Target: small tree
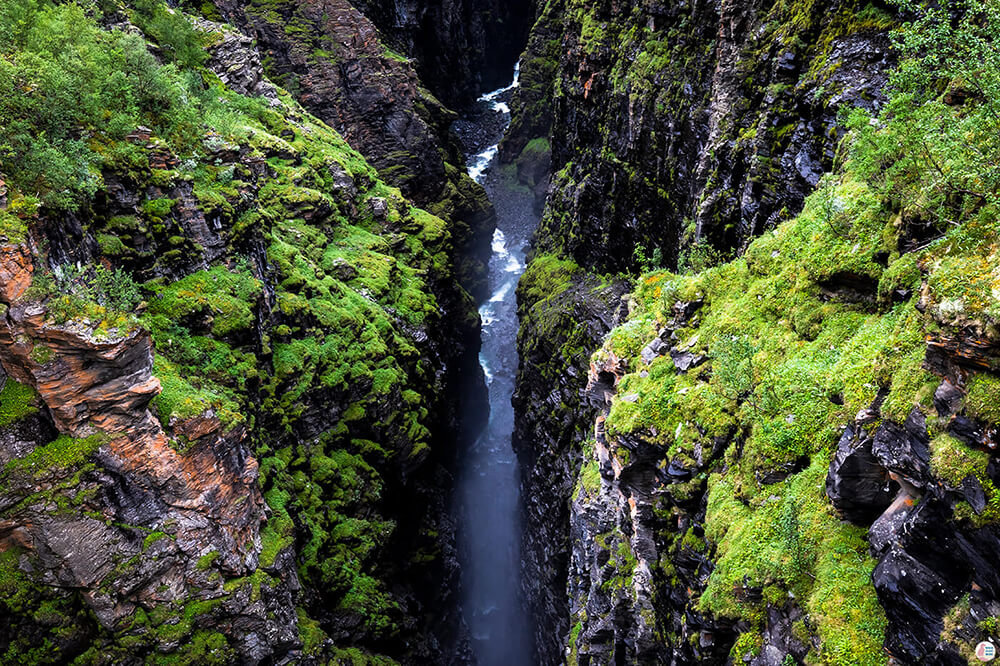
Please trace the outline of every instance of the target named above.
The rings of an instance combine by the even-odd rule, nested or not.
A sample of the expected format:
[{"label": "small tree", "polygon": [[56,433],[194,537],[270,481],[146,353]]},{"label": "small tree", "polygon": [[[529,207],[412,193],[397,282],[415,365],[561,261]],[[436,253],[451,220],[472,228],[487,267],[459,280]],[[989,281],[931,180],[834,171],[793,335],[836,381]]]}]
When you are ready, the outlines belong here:
[{"label": "small tree", "polygon": [[895,33],[895,43],[901,58],[900,66],[890,76],[889,101],[876,117],[863,110],[855,110],[847,121],[855,137],[850,150],[851,167],[887,199],[918,211],[922,217],[939,226],[960,224],[966,216],[987,201],[995,199],[1000,188],[1000,38],[1000,2],[971,0],[947,0],[931,4],[905,0],[894,0],[911,20]]}]

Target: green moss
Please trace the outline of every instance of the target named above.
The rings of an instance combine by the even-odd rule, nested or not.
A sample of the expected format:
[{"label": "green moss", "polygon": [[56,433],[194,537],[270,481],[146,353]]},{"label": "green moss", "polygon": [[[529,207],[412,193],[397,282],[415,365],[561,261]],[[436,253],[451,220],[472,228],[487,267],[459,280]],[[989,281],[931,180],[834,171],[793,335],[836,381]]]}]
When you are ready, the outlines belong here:
[{"label": "green moss", "polygon": [[18,382],[8,377],[0,393],[0,427],[5,427],[17,422],[37,412],[38,393],[30,386]]},{"label": "green moss", "polygon": [[210,409],[214,410],[224,425],[229,426],[245,420],[239,411],[239,407],[229,392],[223,389],[213,390],[210,384],[199,382],[200,388],[190,381],[181,368],[163,356],[157,356],[154,360],[154,373],[161,383],[161,391],[151,402],[162,424],[169,425],[173,419],[186,419],[201,415]]},{"label": "green moss", "polygon": [[585,460],[580,472],[580,477],[583,489],[589,494],[593,494],[600,489],[601,477],[598,463],[595,459]]},{"label": "green moss", "polygon": [[990,374],[978,373],[972,377],[968,384],[968,390],[965,402],[966,412],[971,416],[992,424],[1000,424],[1000,378]]},{"label": "green moss", "polygon": [[36,476],[42,476],[55,469],[68,470],[79,466],[88,461],[101,446],[108,441],[109,437],[101,433],[84,438],[73,438],[67,435],[61,435],[53,442],[35,448],[27,456],[10,461],[4,468],[3,472],[4,476],[17,472],[26,472]]},{"label": "green moss", "polygon": [[9,243],[18,243],[22,241],[26,238],[28,229],[27,223],[19,217],[5,208],[0,210],[0,237],[2,237]]},{"label": "green moss", "polygon": [[233,271],[221,266],[189,275],[178,281],[165,286],[149,285],[155,295],[150,299],[149,312],[152,317],[160,315],[172,321],[199,315],[210,321],[209,329],[213,335],[221,337],[249,329],[254,323],[253,308],[261,293],[261,283],[248,273]]},{"label": "green moss", "polygon": [[763,637],[758,632],[747,632],[741,633],[730,651],[730,658],[736,663],[738,663],[750,660],[759,655],[763,647]]},{"label": "green moss", "polygon": [[[227,428],[245,427],[245,442],[261,460],[262,488],[272,513],[262,529],[258,572],[222,583],[227,594],[250,585],[252,601],[274,583],[267,572],[281,553],[295,549],[300,580],[321,595],[309,600],[357,627],[375,644],[399,645],[408,629],[384,564],[395,529],[382,498],[383,474],[396,475],[401,462],[426,456],[440,409],[437,361],[429,358],[424,336],[441,328],[444,305],[462,318],[448,325],[474,326],[474,304],[454,285],[455,216],[459,206],[485,205],[482,191],[451,165],[446,198],[432,206],[449,219],[413,207],[334,131],[305,112],[281,90],[276,104],[235,95],[202,66],[205,50],[181,11],[156,0],[125,8],[143,35],[105,32],[102,8],[20,0],[40,20],[13,26],[10,13],[0,17],[0,31],[12,38],[0,45],[0,69],[22,66],[11,54],[46,47],[31,57],[63,77],[28,76],[39,83],[39,99],[50,92],[88,107],[49,128],[22,118],[0,123],[0,153],[8,145],[12,129],[51,143],[31,152],[57,179],[5,171],[12,205],[0,214],[0,232],[19,239],[36,209],[20,191],[41,192],[48,210],[89,206],[87,233],[105,258],[126,260],[131,276],[150,278],[122,317],[95,294],[59,294],[41,287],[43,272],[36,273],[39,300],[45,298],[56,323],[91,320],[109,337],[114,323],[149,329],[154,342],[154,372],[163,389],[150,405],[165,426],[212,410]],[[145,619],[137,613],[133,650],[151,662],[230,663],[236,656],[224,636],[210,631],[215,607],[194,599],[184,604],[158,603]],[[225,231],[229,263],[200,264],[206,253],[183,228],[191,202],[171,193],[188,187],[205,218]],[[62,438],[9,465],[4,473],[83,464],[99,443]],[[111,173],[145,195],[135,214],[105,218],[92,200]],[[0,117],[29,99],[0,72]],[[354,648],[334,651],[333,659],[385,665],[390,660]],[[14,419],[29,407],[11,382],[0,398]],[[436,535],[412,565],[418,577],[435,565]],[[308,648],[327,650],[321,627],[300,620]],[[176,170],[150,170],[149,151],[178,157]],[[226,160],[230,150],[266,165],[266,175]],[[196,565],[213,582],[224,573],[209,552]],[[314,23],[297,11],[287,25],[298,38]],[[143,549],[157,554],[167,532],[145,534]],[[139,125],[156,128],[148,142],[125,139]],[[311,48],[309,56],[336,59],[337,44]],[[93,56],[94,69],[66,60],[65,54]],[[372,216],[374,196],[387,207],[384,219]],[[235,248],[254,248],[253,260],[235,257]],[[49,349],[37,345],[36,362],[50,362]],[[51,654],[25,663],[60,660],[54,647]],[[83,661],[118,653],[88,652]],[[106,94],[130,103],[108,105]],[[146,40],[157,45],[156,57],[147,52]],[[113,61],[118,78],[104,75]],[[131,74],[150,88],[137,90]],[[34,34],[38,25],[56,33]],[[135,564],[126,560],[117,576]],[[247,10],[263,10],[263,0]]]},{"label": "green moss", "polygon": [[562,292],[569,286],[571,276],[580,269],[573,261],[553,255],[539,255],[532,260],[520,280],[518,287],[519,299],[529,303],[534,303]]},{"label": "green moss", "polygon": [[160,221],[169,215],[177,201],[167,198],[160,198],[158,199],[151,199],[144,202],[141,207],[142,212],[149,218],[153,220]]},{"label": "green moss", "polygon": [[213,550],[200,557],[196,563],[197,570],[202,571],[208,570],[218,558],[220,554],[217,550]]},{"label": "green moss", "polygon": [[899,364],[892,376],[892,381],[889,393],[882,407],[881,411],[884,416],[897,422],[903,422],[915,406],[921,405],[925,408],[930,408],[935,390],[940,383],[940,379],[924,368],[925,351],[921,345],[916,345],[906,356],[899,360]]},{"label": "green moss", "polygon": [[578,642],[580,634],[582,630],[582,622],[578,620],[571,629],[568,643],[569,649],[569,654],[567,658],[567,664],[570,666],[575,666],[578,662],[578,653],[579,647]]},{"label": "green moss", "polygon": [[142,550],[145,551],[149,549],[155,543],[163,539],[172,539],[175,538],[161,531],[152,531],[144,538]]},{"label": "green moss", "polygon": [[953,489],[961,488],[965,480],[970,478],[978,483],[983,489],[987,503],[981,513],[976,514],[965,501],[956,505],[955,514],[957,518],[967,520],[979,527],[1000,521],[1000,490],[986,472],[991,458],[987,452],[968,447],[964,443],[948,434],[940,434],[930,442],[931,469],[935,476]]},{"label": "green moss", "polygon": [[101,253],[106,256],[117,257],[127,253],[127,248],[120,238],[117,236],[106,234],[97,234],[97,240]]},{"label": "green moss", "polygon": [[326,640],[328,640],[327,634],[323,631],[318,622],[308,616],[308,615],[302,608],[297,609],[299,634],[301,640],[303,644],[303,650],[306,655],[313,655],[318,654]]}]

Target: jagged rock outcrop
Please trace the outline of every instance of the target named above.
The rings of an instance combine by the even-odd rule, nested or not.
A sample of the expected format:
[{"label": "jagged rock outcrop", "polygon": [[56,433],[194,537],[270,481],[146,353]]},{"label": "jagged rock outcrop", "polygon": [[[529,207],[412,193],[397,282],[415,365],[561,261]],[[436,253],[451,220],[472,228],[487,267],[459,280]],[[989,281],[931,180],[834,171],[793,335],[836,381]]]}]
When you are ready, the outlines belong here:
[{"label": "jagged rock outcrop", "polygon": [[576,542],[570,530],[568,499],[580,464],[579,443],[591,426],[591,410],[585,399],[586,375],[577,370],[621,317],[621,297],[626,287],[620,280],[604,284],[567,262],[535,260],[518,286],[518,306],[521,325],[517,340],[521,360],[513,402],[518,415],[513,442],[521,467],[524,510],[523,580],[529,608],[535,620],[535,643],[540,663],[557,663],[562,652],[569,618],[564,585]]},{"label": "jagged rock outcrop", "polygon": [[[535,244],[536,255],[547,260],[554,255],[598,274],[676,265],[684,248],[684,263],[697,269],[730,252],[742,252],[755,236],[796,215],[833,160],[840,137],[839,112],[852,107],[878,108],[893,56],[885,33],[895,20],[881,5],[717,2],[620,4],[558,0],[544,5],[522,62],[522,88],[514,95],[512,127],[500,155],[523,186],[536,187],[535,164],[551,165],[553,176]],[[586,463],[572,494],[572,567],[567,570],[572,630],[561,643],[548,635],[539,643],[543,664],[563,659],[563,648],[578,663],[724,661],[742,627],[692,608],[689,600],[702,594],[712,567],[704,534],[708,473],[740,438],[735,428],[696,445],[699,455],[667,461],[644,439],[661,440],[667,435],[642,433],[616,443],[628,461],[622,479],[612,469],[613,456],[602,458],[603,483]],[[518,402],[521,442],[551,442],[552,424],[572,423],[576,434],[558,446],[518,450],[525,479],[544,478],[559,491],[543,498],[552,506],[568,488],[563,472],[575,466],[593,431],[591,413],[580,406],[574,419],[533,416],[542,397]],[[557,594],[536,589],[540,568],[529,564],[549,557],[547,543],[559,543],[567,527],[563,514],[549,513],[526,545],[528,595],[544,618],[562,613]],[[666,354],[677,372],[701,376],[708,357],[695,340],[685,347],[670,339],[672,329],[641,353],[646,364]],[[801,659],[810,649],[786,630],[802,618],[802,607],[772,609],[786,631],[769,634],[767,654],[788,647]],[[523,359],[533,358],[526,344],[544,335],[557,339],[573,327],[575,301],[547,316],[564,324],[550,333],[527,315],[520,347]],[[760,471],[759,483],[776,483],[800,473],[809,460],[793,459]],[[523,372],[518,394],[527,396],[544,384]],[[588,367],[580,362],[562,373],[579,380]],[[594,390],[616,383],[612,375],[591,379]]]},{"label": "jagged rock outcrop", "polygon": [[[654,431],[609,439],[606,424],[614,397],[633,402],[636,396],[618,396],[618,385],[629,371],[629,359],[620,358],[612,351],[602,351],[589,368],[587,391],[589,400],[599,411],[584,449],[584,458],[569,508],[574,550],[568,580],[572,629],[568,641],[568,662],[599,664],[628,663],[724,663],[735,637],[733,622],[701,614],[687,604],[690,597],[703,591],[714,566],[697,545],[704,537],[706,480],[704,472],[717,464],[729,438],[717,437],[710,449],[699,449],[694,460],[664,460]],[[687,372],[692,367],[675,359],[686,354],[673,332],[687,324],[699,303],[676,303],[674,319],[642,350],[641,359],[647,366],[662,356],[672,360],[677,372]]]},{"label": "jagged rock outcrop", "polygon": [[[991,562],[1000,546],[997,530],[997,326],[980,286],[952,278],[947,262],[978,267],[995,260],[994,236],[962,255],[946,244],[914,254],[897,253],[886,259],[886,248],[909,247],[906,231],[885,208],[866,233],[855,225],[851,248],[865,254],[863,275],[879,284],[872,300],[830,294],[830,275],[846,275],[836,258],[837,229],[818,230],[814,207],[753,243],[744,257],[701,273],[648,272],[636,281],[627,320],[610,333],[592,361],[588,394],[602,409],[590,436],[580,437],[583,461],[573,493],[570,517],[574,551],[567,584],[572,628],[564,640],[567,663],[836,663],[847,654],[853,663],[966,663],[980,640],[996,640],[997,584]],[[850,206],[871,201],[846,184],[831,190]]]},{"label": "jagged rock outcrop", "polygon": [[[233,638],[235,651],[251,663],[262,661],[300,646],[292,594],[299,586],[290,558],[273,566],[263,595],[243,585],[235,595],[223,592],[223,577],[238,582],[258,570],[261,532],[268,510],[260,490],[257,463],[248,447],[247,431],[242,425],[226,429],[212,412],[171,424],[173,432],[184,439],[186,451],[180,452],[148,408],[161,388],[153,373],[153,347],[149,333],[141,329],[103,332],[81,321],[54,326],[44,303],[32,298],[26,287],[34,265],[16,261],[29,253],[22,247],[6,246],[4,256],[15,259],[5,264],[4,317],[0,330],[0,359],[8,380],[32,387],[47,418],[33,415],[32,437],[4,441],[1,532],[4,553],[13,559],[18,595],[40,587],[43,600],[52,596],[44,586],[79,590],[99,623],[91,635],[65,615],[57,619],[67,634],[59,647],[71,649],[76,640],[100,644],[100,639],[137,623],[136,613],[177,603],[203,605],[200,632],[223,632]],[[32,630],[15,619],[0,639],[7,649],[21,638],[14,631]],[[74,511],[52,511],[51,502],[73,504]],[[159,649],[169,650],[172,642],[164,637]]]},{"label": "jagged rock outcrop", "polygon": [[[965,412],[965,387],[985,368],[995,367],[996,347],[989,338],[966,339],[967,331],[941,331],[952,343],[950,352],[944,352],[936,337],[928,340],[927,365],[945,376],[934,392],[935,417],[945,430],[932,443],[924,413],[915,408],[903,425],[885,421],[866,442],[870,452],[845,469],[840,451],[831,466],[826,488],[835,506],[854,522],[869,527],[869,543],[879,562],[873,573],[873,583],[890,621],[885,646],[894,657],[904,663],[928,661],[946,664],[964,664],[979,641],[995,638],[994,626],[982,621],[992,616],[1000,605],[1000,588],[991,563],[1000,553],[1000,534],[987,516],[987,487],[1000,480],[1000,470],[992,447],[974,433],[988,432],[996,426],[975,422]],[[854,478],[886,479],[873,499],[871,483],[856,484]],[[947,444],[958,440],[981,452],[970,456]],[[889,504],[886,493],[895,488],[895,497]],[[962,352],[975,344],[980,353]],[[849,427],[848,434],[865,426],[857,425]]]}]

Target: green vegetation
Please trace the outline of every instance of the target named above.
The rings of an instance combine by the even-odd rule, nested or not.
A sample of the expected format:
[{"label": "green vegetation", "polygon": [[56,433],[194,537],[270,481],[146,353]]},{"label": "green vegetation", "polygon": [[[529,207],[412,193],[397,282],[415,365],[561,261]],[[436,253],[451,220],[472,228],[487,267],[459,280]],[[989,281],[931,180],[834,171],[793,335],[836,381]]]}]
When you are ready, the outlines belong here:
[{"label": "green vegetation", "polygon": [[37,402],[37,392],[30,386],[20,383],[8,377],[0,391],[0,427],[6,427],[38,411]]},{"label": "green vegetation", "polygon": [[965,408],[967,413],[988,423],[1000,423],[1000,377],[986,374],[978,374],[973,376],[968,385],[968,391],[965,402]]},{"label": "green vegetation", "polygon": [[539,255],[532,260],[522,277],[518,286],[519,299],[529,303],[534,303],[554,296],[565,290],[570,284],[570,280],[573,274],[579,271],[579,267],[572,261],[553,255]]},{"label": "green vegetation", "polygon": [[[630,320],[610,334],[596,361],[611,354],[628,360],[630,373],[621,382],[606,425],[610,438],[637,431],[663,449],[665,459],[694,465],[696,447],[705,451],[716,436],[734,442],[712,468],[705,531],[716,567],[697,603],[700,610],[742,621],[755,630],[742,634],[733,651],[734,659],[759,651],[764,605],[794,602],[810,614],[809,633],[819,641],[806,661],[831,664],[882,664],[886,621],[869,579],[873,566],[862,529],[840,521],[824,492],[824,480],[842,426],[885,391],[882,417],[901,422],[915,405],[933,420],[932,393],[940,380],[923,367],[926,337],[955,334],[959,326],[993,337],[1000,317],[996,310],[998,173],[996,167],[1000,78],[995,41],[1000,35],[1000,16],[993,7],[953,2],[965,12],[962,21],[946,21],[946,8],[917,11],[917,20],[897,34],[904,64],[893,76],[890,101],[878,116],[852,113],[842,169],[826,178],[800,215],[754,242],[741,259],[681,275],[662,272],[647,274],[637,282]],[[985,470],[990,456],[941,434],[931,444],[931,467],[938,479],[955,489],[970,475],[983,486],[989,504],[980,516],[960,501],[955,514],[978,525],[995,523],[1000,499]],[[705,301],[695,318],[676,331],[680,347],[709,356],[711,363],[678,375],[669,356],[645,364],[638,355],[660,327],[671,326],[676,301]],[[1000,385],[994,373],[979,372],[967,382],[966,413],[990,424],[1000,421]],[[794,470],[776,484],[761,481],[769,471]],[[922,282],[927,309],[917,308]]]},{"label": "green vegetation", "polygon": [[157,0],[136,1],[130,16],[154,39],[173,64],[160,66],[140,36],[119,30],[107,31],[96,25],[103,13],[98,3],[55,3],[48,0],[14,0],[0,8],[0,33],[6,35],[0,53],[0,163],[13,186],[24,192],[37,192],[43,204],[64,208],[75,208],[102,188],[101,169],[109,167],[127,171],[143,168],[147,159],[139,147],[123,139],[141,124],[153,128],[157,134],[189,149],[201,139],[202,123],[231,114],[219,100],[220,87],[206,87],[190,68],[206,57],[198,36],[185,18]]},{"label": "green vegetation", "polygon": [[[0,9],[0,169],[8,187],[9,206],[0,213],[0,236],[20,242],[38,217],[77,215],[96,261],[37,270],[24,300],[45,303],[49,324],[91,330],[97,340],[114,339],[140,328],[150,331],[155,347],[153,372],[163,388],[150,405],[179,453],[187,455],[193,443],[176,434],[183,420],[214,413],[225,432],[240,428],[259,462],[270,518],[261,531],[260,569],[248,576],[223,580],[227,593],[248,586],[257,599],[281,553],[295,548],[300,581],[318,594],[304,596],[299,625],[313,650],[327,643],[323,625],[309,618],[316,609],[355,624],[366,646],[398,642],[408,627],[395,594],[385,585],[387,550],[397,526],[383,516],[385,487],[400,483],[400,470],[427,453],[441,382],[424,341],[442,321],[441,295],[453,283],[451,227],[442,219],[412,206],[334,131],[309,115],[282,91],[278,102],[236,95],[206,68],[206,48],[216,36],[198,33],[182,12],[159,0],[129,2],[13,0]],[[211,631],[213,607],[192,600],[136,613],[135,626],[117,643],[82,655],[81,664],[129,647],[140,653],[181,643],[176,653],[149,655],[150,662],[229,663],[236,654],[224,635]],[[62,437],[7,465],[1,476],[77,476],[104,439]],[[0,425],[8,425],[37,409],[32,391],[10,379],[0,396]],[[133,210],[107,212],[106,176],[141,194]],[[13,654],[30,663],[60,660],[62,642],[36,646],[28,635]],[[352,663],[390,664],[377,654],[345,647],[332,657]],[[228,574],[216,567],[214,550],[194,563],[211,581]],[[140,537],[142,550],[156,553],[169,529]],[[38,345],[31,358],[42,365],[55,359],[50,349]],[[61,486],[47,495],[60,511],[69,506]],[[122,581],[139,562],[128,559],[115,565]],[[221,254],[199,228],[200,222],[224,243]],[[414,568],[435,566],[437,555],[429,549]],[[105,29],[127,18],[135,28]],[[18,621],[33,627],[31,616],[14,613]]]},{"label": "green vegetation", "polygon": [[15,459],[7,463],[0,476],[5,476],[16,471],[25,471],[38,476],[46,475],[53,469],[69,470],[78,467],[90,459],[100,446],[107,442],[109,437],[101,433],[84,438],[73,438],[67,435],[61,435],[51,443],[38,447],[22,458]]}]

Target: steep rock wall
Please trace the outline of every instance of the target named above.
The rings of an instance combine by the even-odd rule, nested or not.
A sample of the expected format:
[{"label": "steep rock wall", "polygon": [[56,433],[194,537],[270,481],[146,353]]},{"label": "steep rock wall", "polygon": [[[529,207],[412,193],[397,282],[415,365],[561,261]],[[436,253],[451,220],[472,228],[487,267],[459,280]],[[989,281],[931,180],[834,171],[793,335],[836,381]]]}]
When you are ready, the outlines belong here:
[{"label": "steep rock wall", "polygon": [[509,83],[511,71],[527,38],[535,12],[535,0],[516,0],[509,2],[494,0],[408,0],[402,2],[383,0],[360,0],[356,4],[377,26],[393,47],[415,59],[421,79],[436,96],[452,108],[464,108],[483,92],[499,88]]},{"label": "steep rock wall", "polygon": [[[998,592],[991,560],[998,546],[994,502],[997,475],[991,386],[996,386],[996,333],[988,319],[955,321],[944,313],[937,251],[895,254],[884,267],[878,258],[897,238],[882,239],[883,223],[894,229],[891,213],[855,233],[877,296],[859,302],[851,282],[833,289],[820,258],[836,252],[833,231],[811,235],[824,223],[814,208],[752,245],[745,258],[692,277],[652,272],[637,283],[627,323],[613,331],[592,362],[588,391],[603,407],[587,445],[571,508],[574,551],[568,586],[573,627],[567,637],[570,663],[870,663],[967,663],[980,640],[994,640]],[[790,269],[804,277],[791,288],[792,311],[771,304],[781,296],[763,297]],[[840,193],[853,211],[879,205],[848,185]],[[824,315],[805,321],[798,315],[815,298]],[[966,302],[976,300],[976,286],[961,287]],[[821,246],[802,246],[803,232]]]},{"label": "steep rock wall", "polygon": [[[634,3],[553,1],[543,6],[522,61],[522,88],[515,94],[513,125],[500,150],[507,176],[537,188],[537,173],[551,168],[543,219],[535,241],[536,261],[566,260],[581,271],[609,275],[680,263],[698,270],[726,255],[743,252],[754,237],[799,213],[805,198],[834,163],[841,111],[855,106],[877,109],[893,58],[886,35],[895,19],[881,3],[753,2]],[[606,454],[600,469],[616,489],[603,494],[597,468],[591,464],[572,489],[563,472],[577,468],[582,452],[601,449],[601,428],[593,425],[604,399],[581,400],[588,353],[598,348],[597,330],[568,369],[545,382],[525,371],[518,391],[522,469],[529,495],[526,584],[536,612],[548,620],[571,608],[571,621],[559,620],[559,638],[545,637],[539,642],[542,663],[558,663],[567,647],[578,663],[682,663],[692,659],[725,660],[738,630],[728,620],[702,616],[695,608],[673,615],[680,588],[703,589],[713,564],[700,551],[656,541],[667,525],[698,525],[703,516],[706,479],[689,470],[678,472],[683,491],[672,498],[650,490],[650,480],[663,473],[638,439],[631,445],[639,459],[618,479]],[[535,340],[571,338],[581,309],[579,301],[553,299],[545,321],[562,321],[562,328],[526,314],[520,340],[522,359],[531,358]],[[560,382],[571,386],[573,415],[545,403],[539,391]],[[574,545],[571,559],[545,571],[550,544],[567,539]],[[729,438],[705,446],[699,465],[709,469]],[[656,565],[662,560],[677,568],[663,579]],[[534,505],[560,508],[532,513]]]},{"label": "steep rock wall", "polygon": [[557,663],[563,650],[563,637],[568,630],[568,609],[564,585],[573,548],[569,527],[567,502],[580,462],[579,441],[586,435],[590,412],[583,396],[587,376],[577,371],[621,316],[621,297],[626,287],[622,281],[604,282],[586,273],[570,262],[547,256],[534,260],[518,286],[518,306],[521,323],[518,339],[520,358],[516,391],[513,401],[518,418],[515,425],[514,445],[522,470],[522,495],[524,499],[523,575],[526,597],[535,622],[535,643],[540,663]]},{"label": "steep rock wall", "polygon": [[[401,189],[404,196],[451,223],[461,258],[460,273],[467,288],[475,293],[484,288],[484,266],[489,254],[489,239],[494,224],[493,211],[482,189],[466,175],[460,144],[449,129],[457,114],[443,106],[418,77],[414,62],[390,50],[372,21],[347,0],[292,0],[280,2],[221,0],[214,5],[223,18],[256,38],[268,77],[287,89],[307,110],[342,134],[351,146],[363,154],[387,182]],[[462,77],[453,71],[449,77]]]},{"label": "steep rock wall", "polygon": [[[447,501],[456,424],[455,379],[474,358],[479,319],[455,271],[461,225],[414,207],[337,134],[268,81],[252,40],[228,27],[201,20],[194,33],[180,14],[154,3],[151,17],[131,7],[94,17],[69,4],[46,6],[48,24],[22,24],[18,30],[46,30],[67,20],[74,28],[53,39],[69,50],[116,48],[132,53],[122,86],[140,102],[117,110],[115,130],[97,124],[89,180],[76,184],[77,199],[44,204],[24,191],[25,172],[0,179],[2,329],[0,355],[6,381],[0,396],[0,586],[3,592],[0,650],[8,660],[227,663],[391,659],[405,663],[463,663],[468,657],[456,600],[457,572]],[[97,70],[82,70],[74,94],[86,99],[97,93],[83,85],[108,79]],[[132,81],[185,93],[145,102]],[[186,113],[197,115],[195,138],[184,132]],[[196,43],[203,54],[168,56]],[[103,61],[93,54],[83,62],[96,69]]]},{"label": "steep rock wall", "polygon": [[[656,252],[662,265],[675,265],[680,247],[703,239],[722,252],[743,249],[751,238],[798,213],[804,197],[832,164],[838,138],[837,118],[840,108],[877,106],[891,57],[885,32],[894,19],[879,5],[862,2],[702,2],[687,3],[553,3],[534,30],[548,32],[546,41],[534,41],[525,59],[539,61],[538,68],[555,70],[551,90],[553,187],[539,238],[540,249],[565,252],[582,265],[605,271],[632,269],[643,263],[635,248],[642,245],[647,259]],[[543,110],[526,107],[525,115],[536,118]]]}]

